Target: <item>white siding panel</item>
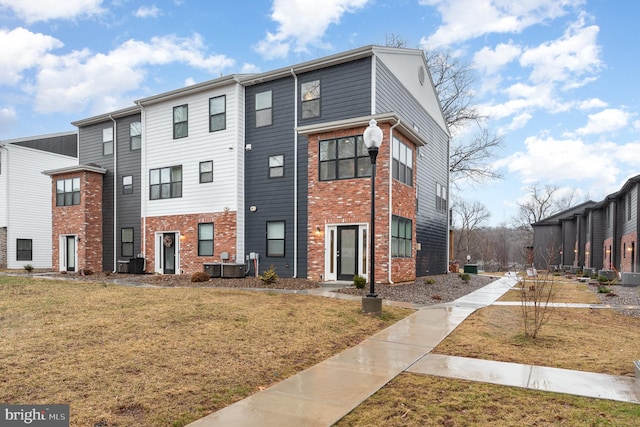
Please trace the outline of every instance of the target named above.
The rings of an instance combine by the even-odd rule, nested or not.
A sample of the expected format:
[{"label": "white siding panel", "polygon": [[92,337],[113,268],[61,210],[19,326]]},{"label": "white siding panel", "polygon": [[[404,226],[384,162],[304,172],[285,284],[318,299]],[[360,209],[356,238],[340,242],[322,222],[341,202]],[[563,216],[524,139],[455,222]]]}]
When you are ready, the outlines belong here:
[{"label": "white siding panel", "polygon": [[[145,115],[146,127],[145,157],[143,167],[144,194],[146,209],[143,216],[156,216],[221,211],[225,208],[237,211],[239,202],[239,185],[242,185],[242,162],[238,158],[244,158],[244,135],[239,131],[241,112],[239,108],[244,105],[243,90],[241,86],[234,84],[223,88],[219,88],[146,107]],[[182,165],[183,176],[182,197],[172,199],[148,200],[148,186],[149,170],[176,165]],[[209,133],[209,98],[226,94],[226,129]],[[173,140],[173,107],[188,104],[188,137]],[[214,174],[214,183],[199,184],[199,162],[213,160]]]},{"label": "white siding panel", "polygon": [[[36,268],[52,268],[52,188],[51,177],[42,174],[41,171],[77,165],[77,159],[18,146],[10,146],[10,158],[9,173],[7,178],[9,191],[8,238],[8,268],[23,268],[25,264],[30,264]],[[32,239],[32,261],[16,261],[17,245],[15,241],[19,239]]]},{"label": "white siding panel", "polygon": [[8,216],[7,218],[8,208],[8,193],[7,182],[8,170],[7,165],[8,151],[0,147],[0,227],[6,227],[8,222]]}]

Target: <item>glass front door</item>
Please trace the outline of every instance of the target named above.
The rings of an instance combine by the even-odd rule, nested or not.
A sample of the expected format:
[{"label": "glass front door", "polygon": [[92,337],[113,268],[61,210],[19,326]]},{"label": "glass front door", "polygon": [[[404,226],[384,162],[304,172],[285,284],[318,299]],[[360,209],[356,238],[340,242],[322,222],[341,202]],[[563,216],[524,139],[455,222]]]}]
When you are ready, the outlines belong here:
[{"label": "glass front door", "polygon": [[358,271],[358,226],[343,226],[337,228],[337,265],[338,269],[337,280],[353,281],[354,277]]},{"label": "glass front door", "polygon": [[175,274],[175,266],[176,260],[175,241],[176,233],[163,233],[162,239],[163,255],[163,274]]},{"label": "glass front door", "polygon": [[75,236],[66,236],[66,249],[65,253],[66,261],[66,271],[71,272],[77,271],[76,270],[75,260],[76,244]]}]

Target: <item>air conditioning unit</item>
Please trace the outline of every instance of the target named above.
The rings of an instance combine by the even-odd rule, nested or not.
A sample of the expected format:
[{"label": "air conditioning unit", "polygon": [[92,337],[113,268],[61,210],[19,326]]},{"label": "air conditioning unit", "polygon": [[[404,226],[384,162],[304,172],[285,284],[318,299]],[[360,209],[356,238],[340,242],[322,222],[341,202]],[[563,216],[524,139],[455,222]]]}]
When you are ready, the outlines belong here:
[{"label": "air conditioning unit", "polygon": [[241,278],[245,277],[245,264],[236,264],[226,263],[221,265],[221,278]]},{"label": "air conditioning unit", "polygon": [[621,272],[622,280],[622,286],[640,286],[640,273]]},{"label": "air conditioning unit", "polygon": [[204,272],[208,273],[211,278],[220,278],[221,276],[221,268],[222,264],[218,263],[204,263]]},{"label": "air conditioning unit", "polygon": [[598,276],[603,276],[607,278],[607,280],[614,280],[616,277],[615,271],[613,270],[599,270],[598,272]]}]

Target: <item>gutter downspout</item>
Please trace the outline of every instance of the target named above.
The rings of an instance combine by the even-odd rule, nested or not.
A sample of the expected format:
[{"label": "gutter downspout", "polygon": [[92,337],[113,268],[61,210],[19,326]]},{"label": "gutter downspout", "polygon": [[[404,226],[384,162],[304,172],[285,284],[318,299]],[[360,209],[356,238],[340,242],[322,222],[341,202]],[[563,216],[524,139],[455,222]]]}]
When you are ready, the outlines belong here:
[{"label": "gutter downspout", "polygon": [[297,140],[298,136],[297,132],[298,120],[298,106],[297,102],[298,96],[298,79],[293,68],[290,69],[291,73],[294,79],[294,124],[293,128],[294,156],[294,181],[293,202],[294,232],[293,277],[298,278],[298,254],[297,256],[298,248],[298,203],[297,199],[298,195],[298,147]]},{"label": "gutter downspout", "polygon": [[113,180],[114,184],[113,195],[113,269],[113,273],[117,273],[117,192],[117,150],[118,146],[117,141],[117,123],[110,113],[109,117],[113,123],[113,165],[114,175]]},{"label": "gutter downspout", "polygon": [[[389,168],[389,216],[388,220],[389,228],[391,228],[393,212],[392,205],[393,207],[393,195],[392,191],[393,183],[393,175],[392,171],[393,163],[393,132],[394,128],[400,125],[401,120],[398,118],[396,123],[390,127],[389,138],[389,151],[390,155]],[[388,234],[388,280],[390,284],[393,284],[392,277],[392,268],[391,268],[393,259],[391,251],[392,243],[392,237],[390,232],[386,234]],[[412,227],[412,232],[416,228]]]},{"label": "gutter downspout", "polygon": [[147,187],[147,181],[146,183],[147,174],[145,173],[146,161],[146,112],[143,105],[139,102],[135,103],[140,107],[141,119],[141,171],[140,175],[141,187],[140,195],[141,201],[140,206],[141,204],[142,229],[140,233],[141,237],[141,251],[144,258],[144,271],[147,267],[146,244],[146,199],[144,195]]},{"label": "gutter downspout", "polygon": [[[5,167],[3,173],[6,175],[5,200],[4,204],[5,208],[4,212],[5,216],[4,221],[7,226],[7,247],[9,243],[8,241],[9,219],[9,200],[10,198],[9,193],[10,185],[10,181],[9,164],[10,166],[9,157],[10,152],[5,144],[0,143],[0,150],[4,150],[6,154],[5,159]],[[8,265],[8,253],[6,261]],[[0,157],[0,163],[2,160]]]}]

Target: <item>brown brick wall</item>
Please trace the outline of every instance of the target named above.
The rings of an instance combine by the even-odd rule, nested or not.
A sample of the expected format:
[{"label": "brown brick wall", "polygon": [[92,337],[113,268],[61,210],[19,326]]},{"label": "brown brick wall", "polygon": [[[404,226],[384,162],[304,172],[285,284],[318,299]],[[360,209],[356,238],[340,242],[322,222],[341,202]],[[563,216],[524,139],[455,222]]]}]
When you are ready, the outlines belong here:
[{"label": "brown brick wall", "polygon": [[585,245],[585,266],[586,268],[590,268],[591,266],[591,261],[590,263],[591,255],[591,242],[587,242]]},{"label": "brown brick wall", "polygon": [[[180,271],[176,273],[191,274],[198,271],[203,271],[203,263],[221,262],[220,254],[227,251],[230,257],[235,255],[237,251],[237,224],[235,211],[178,215],[146,218],[146,246],[145,255],[147,272],[153,272],[155,261],[155,235],[159,232],[179,232],[180,236],[179,247],[180,255]],[[198,238],[198,223],[214,223],[214,256],[198,256],[197,252]],[[245,260],[235,260],[242,264]]]},{"label": "brown brick wall", "polygon": [[621,265],[621,272],[634,272],[635,259],[633,259],[637,257],[637,231],[629,234],[622,236],[620,246],[621,255],[620,253]]}]

